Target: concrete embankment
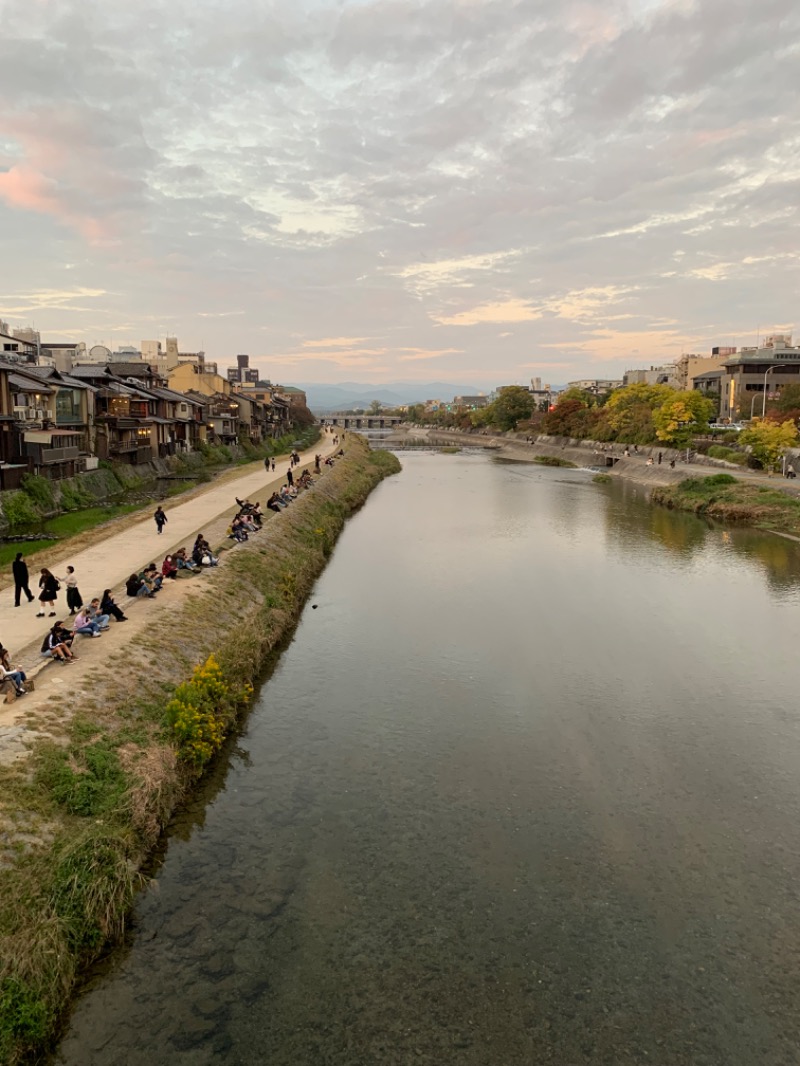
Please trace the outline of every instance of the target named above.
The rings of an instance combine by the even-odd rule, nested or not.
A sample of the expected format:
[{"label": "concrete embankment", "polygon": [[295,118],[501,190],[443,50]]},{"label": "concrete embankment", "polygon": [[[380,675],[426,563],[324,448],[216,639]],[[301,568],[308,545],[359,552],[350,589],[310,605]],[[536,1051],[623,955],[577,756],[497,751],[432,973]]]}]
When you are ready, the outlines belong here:
[{"label": "concrete embankment", "polygon": [[[591,469],[651,487],[672,485],[697,474],[704,467],[709,468],[706,473],[723,470],[740,476],[741,468],[722,461],[700,457],[688,467],[683,460],[683,453],[673,449],[654,447],[640,447],[638,453],[625,457],[623,445],[539,435],[530,442],[511,436],[461,433],[448,431],[420,430],[415,427],[409,431],[409,436],[434,445],[490,448],[496,458],[508,461],[533,463],[542,458],[561,459],[583,469]],[[673,469],[669,464],[673,459],[676,464]],[[653,459],[653,465],[646,464],[649,458]],[[659,452],[662,462],[658,463]]]},{"label": "concrete embankment", "polygon": [[268,519],[258,536],[226,553],[217,570],[192,580],[191,594],[105,660],[94,663],[90,678],[69,674],[69,698],[53,700],[35,725],[51,739],[39,739],[28,759],[0,768],[0,1063],[18,1063],[41,1052],[55,1032],[81,968],[121,932],[141,877],[139,871],[173,810],[236,724],[262,668],[294,624],[345,523],[382,478],[400,469],[395,455],[371,451],[362,439],[348,435],[345,455],[287,510]]}]

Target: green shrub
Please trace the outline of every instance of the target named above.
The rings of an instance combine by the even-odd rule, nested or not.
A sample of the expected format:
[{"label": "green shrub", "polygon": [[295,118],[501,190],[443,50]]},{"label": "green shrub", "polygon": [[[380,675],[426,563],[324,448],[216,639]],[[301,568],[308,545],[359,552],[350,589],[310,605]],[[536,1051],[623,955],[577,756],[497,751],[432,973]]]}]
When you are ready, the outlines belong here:
[{"label": "green shrub", "polygon": [[[0,1053],[7,1049],[9,1056],[14,1043],[18,1042],[24,1045],[34,1045],[43,1041],[48,1033],[50,1025],[50,1013],[47,1006],[27,983],[15,976],[9,975],[0,982]],[[3,1054],[3,1061],[8,1061]]]},{"label": "green shrub", "polygon": [[21,484],[22,491],[26,493],[41,512],[50,512],[56,509],[55,497],[51,480],[37,475],[27,474],[22,477]]},{"label": "green shrub", "polygon": [[610,474],[600,472],[602,473],[597,473],[593,476],[592,481],[598,484],[604,484],[609,483],[613,480]]},{"label": "green shrub", "polygon": [[747,461],[747,454],[721,445],[711,445],[708,449],[707,454],[712,458],[726,461],[740,465],[745,465]]},{"label": "green shrub", "polygon": [[47,788],[56,803],[75,815],[90,817],[113,813],[121,808],[128,782],[115,749],[104,738],[82,747],[77,745],[73,751],[54,745],[42,747],[37,770],[37,780]]},{"label": "green shrub", "polygon": [[26,533],[40,525],[42,516],[40,511],[29,496],[23,491],[6,492],[3,496],[3,508],[9,527],[10,534]]},{"label": "green shrub", "polygon": [[60,507],[65,511],[76,511],[90,506],[95,502],[95,498],[83,487],[79,483],[71,481],[63,481],[60,486]]},{"label": "green shrub", "polygon": [[[734,476],[724,473],[713,475],[698,480],[707,487],[713,487],[736,484],[737,480]],[[684,485],[689,484],[684,482]]]}]

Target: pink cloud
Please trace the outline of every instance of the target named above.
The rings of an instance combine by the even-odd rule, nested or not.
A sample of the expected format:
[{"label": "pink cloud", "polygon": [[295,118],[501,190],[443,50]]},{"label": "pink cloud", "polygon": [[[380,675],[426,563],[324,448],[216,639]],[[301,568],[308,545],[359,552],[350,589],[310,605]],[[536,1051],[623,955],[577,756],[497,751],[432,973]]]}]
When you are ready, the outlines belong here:
[{"label": "pink cloud", "polygon": [[7,101],[0,100],[0,124],[16,150],[16,157],[5,161],[11,168],[0,174],[0,196],[12,207],[46,214],[75,230],[91,243],[109,239],[127,208],[137,200],[141,191],[139,179],[128,174],[104,115],[67,104],[57,109],[33,108],[23,111],[10,107]]},{"label": "pink cloud", "polygon": [[59,194],[57,182],[34,169],[23,165],[17,165],[0,174],[0,197],[11,207],[24,209],[50,215],[59,221],[79,231],[89,242],[97,242],[107,235],[101,223],[96,219],[85,216],[76,215],[63,200]]}]

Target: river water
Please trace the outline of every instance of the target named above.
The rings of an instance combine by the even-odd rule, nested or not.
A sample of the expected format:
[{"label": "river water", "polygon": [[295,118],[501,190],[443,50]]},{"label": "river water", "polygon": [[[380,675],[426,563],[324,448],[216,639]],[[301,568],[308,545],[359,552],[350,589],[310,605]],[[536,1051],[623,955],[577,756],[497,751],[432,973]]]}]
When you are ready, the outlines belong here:
[{"label": "river water", "polygon": [[651,1063],[660,1066],[795,1066],[800,1060],[800,923],[798,919],[800,545],[765,535],[712,529],[697,519],[648,506],[641,491],[625,485],[594,485],[586,472],[499,463],[483,455],[411,454],[348,526],[288,647],[243,728],[195,801],[173,822],[150,889],[140,896],[128,943],[97,969],[76,1007],[55,1060],[77,1066],[217,1066],[517,1066]]}]

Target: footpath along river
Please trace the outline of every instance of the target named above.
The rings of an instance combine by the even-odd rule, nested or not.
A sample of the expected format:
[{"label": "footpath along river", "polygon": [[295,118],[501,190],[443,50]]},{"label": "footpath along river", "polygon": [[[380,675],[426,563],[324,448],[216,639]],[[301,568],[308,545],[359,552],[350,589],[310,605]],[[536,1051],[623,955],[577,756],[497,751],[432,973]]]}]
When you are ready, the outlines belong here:
[{"label": "footpath along river", "polygon": [[139,897],[129,942],[95,970],[54,1059],[69,1066],[409,1066],[597,1066],[797,1066],[800,1043],[800,705],[800,545],[750,532],[711,529],[696,518],[650,507],[641,492],[622,485],[594,485],[586,472],[502,464],[484,455],[403,454],[404,472],[382,484],[346,530],[286,652],[261,691],[245,727],[198,796],[173,823],[149,889]]}]

